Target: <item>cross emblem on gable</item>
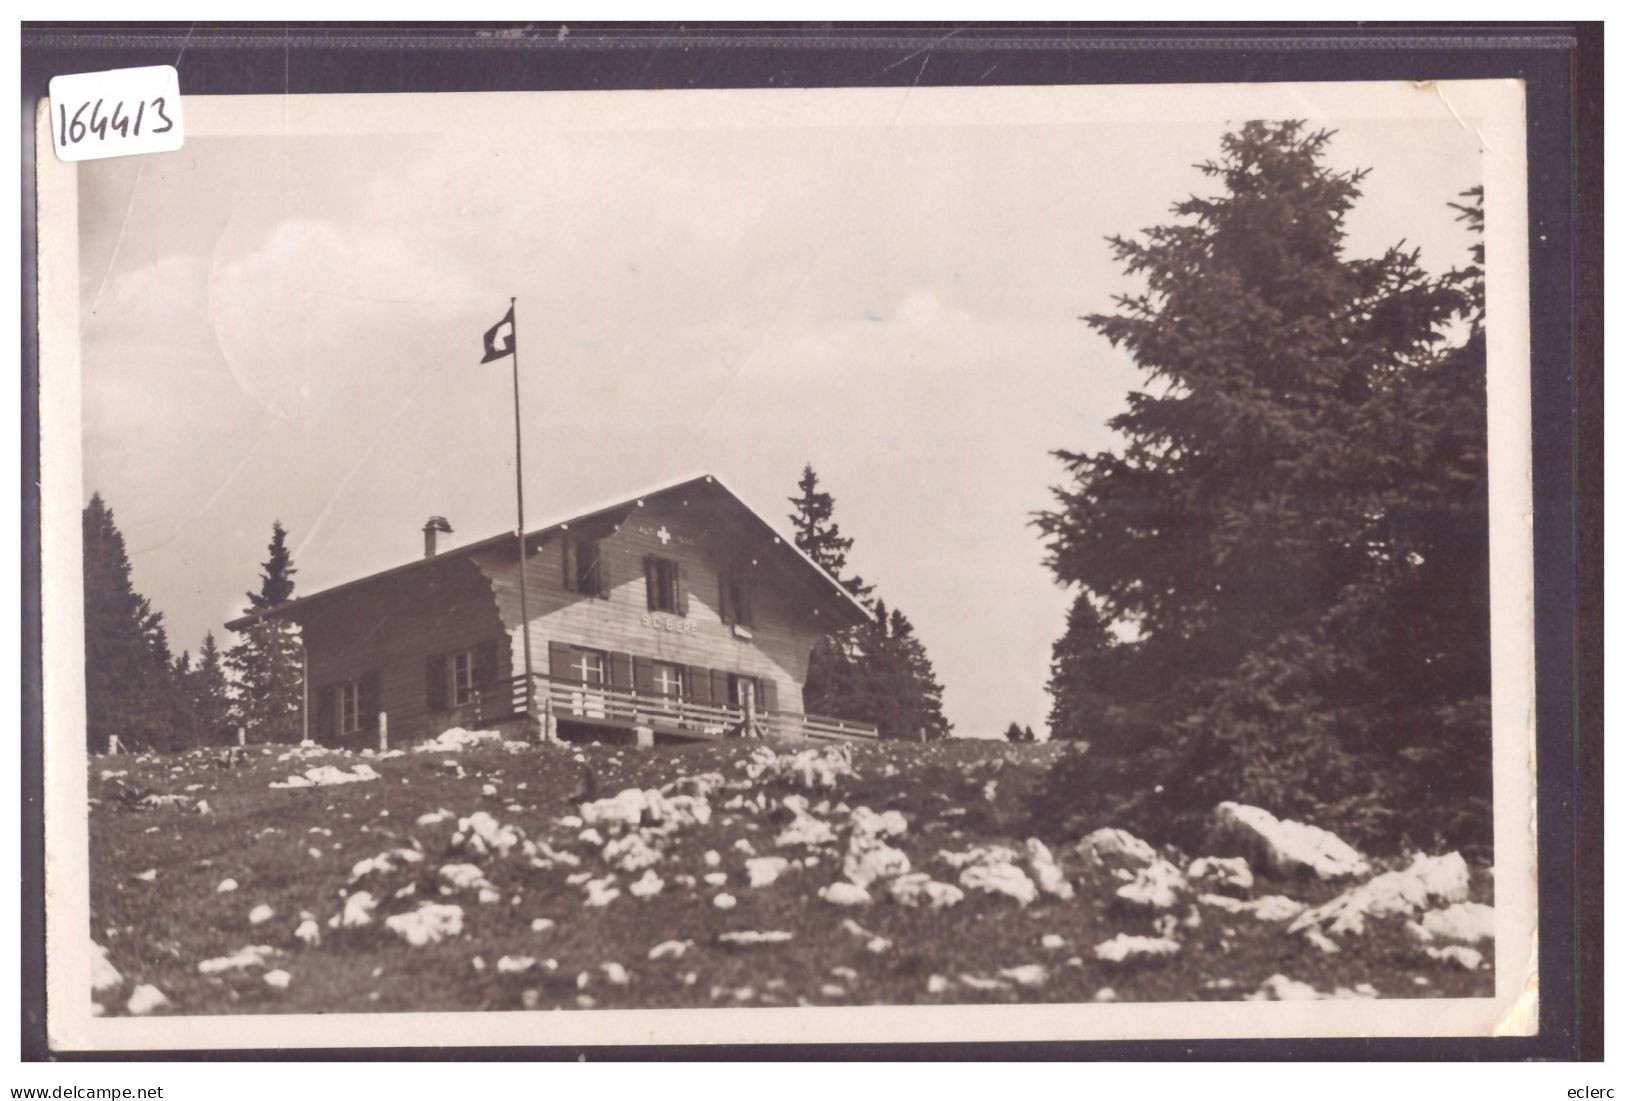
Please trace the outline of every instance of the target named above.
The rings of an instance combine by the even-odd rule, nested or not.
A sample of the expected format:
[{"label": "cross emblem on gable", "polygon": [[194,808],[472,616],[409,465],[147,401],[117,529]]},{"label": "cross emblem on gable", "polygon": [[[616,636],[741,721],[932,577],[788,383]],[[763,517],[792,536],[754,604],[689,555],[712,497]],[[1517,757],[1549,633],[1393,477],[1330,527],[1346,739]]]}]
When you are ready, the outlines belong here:
[{"label": "cross emblem on gable", "polygon": [[663,546],[668,544],[672,537],[670,533],[663,524],[656,534]]}]

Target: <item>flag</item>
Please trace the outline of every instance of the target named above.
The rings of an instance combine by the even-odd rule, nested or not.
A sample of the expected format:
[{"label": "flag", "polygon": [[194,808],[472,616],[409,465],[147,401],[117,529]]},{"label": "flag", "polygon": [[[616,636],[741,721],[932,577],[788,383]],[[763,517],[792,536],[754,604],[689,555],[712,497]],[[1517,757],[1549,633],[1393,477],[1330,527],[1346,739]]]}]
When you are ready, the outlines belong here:
[{"label": "flag", "polygon": [[[484,364],[514,354],[515,342],[514,309],[512,304],[503,319],[484,334],[484,357],[480,362]],[[498,335],[503,329],[505,325],[507,329],[500,346],[497,342]]]}]

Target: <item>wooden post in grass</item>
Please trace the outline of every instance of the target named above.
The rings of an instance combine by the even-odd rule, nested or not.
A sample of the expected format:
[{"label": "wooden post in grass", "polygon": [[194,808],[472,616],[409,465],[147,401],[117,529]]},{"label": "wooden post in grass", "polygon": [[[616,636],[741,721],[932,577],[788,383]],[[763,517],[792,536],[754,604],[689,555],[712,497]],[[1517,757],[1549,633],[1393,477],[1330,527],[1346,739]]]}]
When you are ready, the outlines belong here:
[{"label": "wooden post in grass", "polygon": [[236,728],[236,744],[240,747],[246,746],[246,731],[244,726],[240,725]]},{"label": "wooden post in grass", "polygon": [[379,747],[379,753],[387,752],[389,747],[388,736],[388,727],[387,712],[380,711],[378,715]]},{"label": "wooden post in grass", "polygon": [[107,752],[109,756],[116,756],[119,751],[119,740],[116,734],[108,734]]}]

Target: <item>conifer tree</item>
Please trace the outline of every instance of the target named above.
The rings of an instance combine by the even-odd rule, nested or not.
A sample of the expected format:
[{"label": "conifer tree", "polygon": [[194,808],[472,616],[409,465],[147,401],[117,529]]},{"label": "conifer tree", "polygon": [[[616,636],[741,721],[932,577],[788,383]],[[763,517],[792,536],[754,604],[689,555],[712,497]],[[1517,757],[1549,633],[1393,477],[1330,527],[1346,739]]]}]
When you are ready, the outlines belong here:
[{"label": "conifer tree", "polygon": [[[282,620],[260,616],[244,628],[239,642],[228,653],[227,664],[235,680],[237,692],[233,718],[245,727],[253,741],[298,741],[302,733],[303,667],[300,638],[297,626]],[[267,560],[262,564],[259,591],[246,593],[250,604],[243,610],[251,614],[269,611],[292,599],[295,569],[286,542],[286,532],[279,520],[274,522]]]},{"label": "conifer tree", "polygon": [[810,713],[874,722],[884,737],[923,740],[947,736],[952,728],[941,711],[941,687],[925,650],[907,617],[873,598],[873,587],[856,575],[845,575],[852,538],[843,536],[833,518],[834,498],[818,488],[818,476],[808,463],[798,484],[800,495],[789,499],[794,509],[790,517],[798,547],[826,570],[872,613],[870,622],[857,628],[831,634],[817,641],[812,652],[804,692],[804,707]]},{"label": "conifer tree", "polygon": [[190,677],[191,694],[200,744],[217,744],[228,739],[231,723],[231,699],[222,656],[212,631],[205,634],[196,666]]},{"label": "conifer tree", "polygon": [[1224,138],[1221,158],[1201,166],[1219,193],[1176,203],[1175,222],[1110,242],[1118,259],[1143,288],[1116,297],[1117,312],[1087,317],[1092,328],[1133,356],[1149,382],[1110,423],[1125,443],[1097,454],[1059,452],[1070,482],[1056,489],[1057,506],[1039,517],[1055,574],[1079,595],[1052,670],[1055,736],[1090,740],[1092,752],[1057,772],[1054,792],[1100,822],[1192,842],[1218,800],[1239,799],[1329,826],[1368,843],[1426,843],[1439,833],[1462,845],[1488,841],[1489,744],[1483,370],[1480,333],[1452,347],[1451,321],[1481,315],[1470,270],[1435,279],[1400,245],[1370,259],[1344,255],[1344,224],[1366,172],[1336,172],[1324,163],[1331,135],[1290,123],[1250,123]]},{"label": "conifer tree", "polygon": [[87,747],[93,752],[106,752],[110,735],[116,735],[127,750],[171,749],[185,743],[185,732],[176,729],[178,699],[174,690],[161,614],[153,610],[148,599],[134,589],[123,536],[116,525],[113,512],[96,493],[82,512]]}]

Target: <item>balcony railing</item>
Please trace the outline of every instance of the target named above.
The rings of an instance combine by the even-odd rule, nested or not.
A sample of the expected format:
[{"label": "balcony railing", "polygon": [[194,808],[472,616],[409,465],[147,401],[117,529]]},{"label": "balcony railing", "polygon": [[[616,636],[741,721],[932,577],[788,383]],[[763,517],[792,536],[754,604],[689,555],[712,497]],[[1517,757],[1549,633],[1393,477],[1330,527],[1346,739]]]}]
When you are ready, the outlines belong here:
[{"label": "balcony railing", "polygon": [[[577,721],[615,727],[647,727],[655,731],[697,737],[764,736],[788,740],[874,740],[879,736],[876,727],[868,723],[780,711],[755,710],[749,713],[737,705],[704,703],[694,700],[592,685],[538,674],[533,677],[535,707],[539,716],[549,715],[556,720]],[[506,705],[512,717],[528,713],[524,675],[509,682],[505,693],[485,693],[481,710],[489,712],[489,704]]]}]

